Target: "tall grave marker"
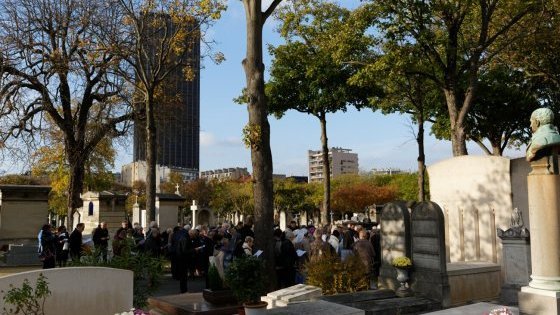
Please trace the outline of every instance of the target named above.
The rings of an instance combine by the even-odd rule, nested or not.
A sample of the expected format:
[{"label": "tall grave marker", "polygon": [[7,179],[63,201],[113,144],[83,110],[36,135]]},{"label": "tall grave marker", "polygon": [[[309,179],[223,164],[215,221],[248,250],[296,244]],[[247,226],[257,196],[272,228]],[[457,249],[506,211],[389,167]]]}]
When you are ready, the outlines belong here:
[{"label": "tall grave marker", "polygon": [[444,216],[440,207],[435,202],[421,202],[415,206],[412,212],[411,217],[412,255],[414,270],[412,277],[412,288],[414,292],[424,296],[441,302],[442,306],[446,307],[450,305],[450,289],[447,275],[445,233]]},{"label": "tall grave marker", "polygon": [[382,259],[379,280],[379,286],[395,290],[401,285],[396,278],[396,273],[395,268],[391,265],[393,258],[404,256],[411,257],[410,215],[405,202],[398,201],[387,203],[384,207],[381,214],[381,237]]}]

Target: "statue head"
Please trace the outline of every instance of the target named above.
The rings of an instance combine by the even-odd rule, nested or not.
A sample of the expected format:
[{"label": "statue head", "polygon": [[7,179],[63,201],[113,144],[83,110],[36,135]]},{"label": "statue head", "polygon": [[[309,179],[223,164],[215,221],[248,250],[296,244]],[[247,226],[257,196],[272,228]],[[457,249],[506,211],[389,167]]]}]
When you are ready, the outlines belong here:
[{"label": "statue head", "polygon": [[530,122],[531,120],[531,128],[533,133],[541,126],[548,124],[552,124],[554,119],[554,114],[552,110],[548,108],[539,108],[534,111],[531,115]]}]

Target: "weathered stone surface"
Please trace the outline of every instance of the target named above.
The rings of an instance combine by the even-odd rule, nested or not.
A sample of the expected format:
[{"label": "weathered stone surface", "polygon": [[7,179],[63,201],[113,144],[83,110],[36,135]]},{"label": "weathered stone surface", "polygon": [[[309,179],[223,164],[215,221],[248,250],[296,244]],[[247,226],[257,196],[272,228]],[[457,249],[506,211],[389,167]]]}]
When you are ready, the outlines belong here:
[{"label": "weathered stone surface", "polygon": [[411,287],[416,294],[430,298],[439,301],[445,307],[450,306],[450,289],[447,275],[445,241],[444,215],[440,207],[435,202],[423,202],[416,205],[413,210],[411,216],[412,258],[414,267],[411,279]]},{"label": "weathered stone surface", "polygon": [[321,301],[314,301],[287,305],[286,307],[271,309],[266,310],[266,314],[276,314],[291,315],[310,314],[333,315],[364,315],[367,313],[365,311],[343,305],[319,300]]},{"label": "weathered stone surface", "polygon": [[358,292],[338,294],[329,296],[324,296],[319,299],[340,304],[348,304],[366,301],[378,300],[383,299],[396,298],[394,291],[386,289],[382,289],[378,290],[362,291]]},{"label": "weathered stone surface", "polygon": [[519,238],[515,239],[511,238],[502,239],[503,255],[504,259],[503,264],[505,277],[501,292],[500,299],[501,302],[507,304],[518,304],[518,292],[522,286],[527,286],[530,280],[529,276],[531,271],[530,246],[527,238]]},{"label": "weathered stone surface", "polygon": [[519,309],[521,314],[542,315],[556,315],[560,314],[560,292],[556,291],[543,290],[532,288],[528,286],[522,288],[520,293],[519,291]]},{"label": "weathered stone surface", "polygon": [[6,259],[6,265],[9,266],[39,265],[43,264],[38,257],[38,249],[37,245],[25,245],[21,246],[11,246],[7,254],[5,255]]},{"label": "weathered stone surface", "polygon": [[500,265],[486,262],[458,262],[456,263],[451,263],[447,265],[447,270],[450,292],[451,305],[455,306],[480,301],[497,300],[499,297],[501,284]]},{"label": "weathered stone surface", "polygon": [[203,299],[202,293],[188,293],[186,294],[182,294],[158,297],[152,297],[148,299],[149,309],[154,309],[156,314],[166,314],[189,315],[199,314],[218,315],[227,315],[236,314],[238,309],[242,305],[222,305],[218,306],[210,304]]},{"label": "weathered stone surface", "polygon": [[0,217],[0,246],[12,243],[28,243],[37,242],[37,235],[42,225],[46,223],[48,215],[48,195],[50,190],[50,186],[16,185],[0,185],[0,202],[1,206]]},{"label": "weathered stone surface", "polygon": [[283,307],[289,304],[298,302],[307,301],[317,298],[322,296],[322,289],[318,287],[309,285],[300,284],[272,292],[268,293],[267,296],[261,297],[261,301],[266,301],[268,304],[267,308]]},{"label": "weathered stone surface", "polygon": [[[469,305],[453,308],[448,309],[434,312],[426,313],[426,315],[475,315],[488,314],[491,310],[503,308],[506,306],[494,304],[490,303],[482,302],[481,303],[477,303]],[[514,307],[507,306],[508,309],[515,315],[519,314],[518,308]]]},{"label": "weathered stone surface", "polygon": [[396,278],[396,274],[395,270],[391,264],[394,258],[404,256],[411,257],[410,217],[409,210],[404,202],[392,202],[386,204],[381,213],[381,239],[382,259],[379,280],[379,287],[388,288],[394,290],[400,286]]}]

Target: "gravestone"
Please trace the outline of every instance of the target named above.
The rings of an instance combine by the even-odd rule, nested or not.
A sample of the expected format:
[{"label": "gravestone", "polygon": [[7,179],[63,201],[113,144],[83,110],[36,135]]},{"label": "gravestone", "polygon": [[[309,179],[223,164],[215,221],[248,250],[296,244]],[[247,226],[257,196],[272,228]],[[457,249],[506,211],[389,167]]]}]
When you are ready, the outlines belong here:
[{"label": "gravestone", "polygon": [[528,285],[530,280],[531,264],[531,256],[529,231],[525,228],[520,211],[516,207],[512,214],[511,226],[508,230],[497,229],[497,235],[502,240],[503,262],[505,279],[501,288],[500,299],[501,302],[508,305],[518,304],[518,293],[521,287]]},{"label": "gravestone", "polygon": [[442,306],[446,307],[450,305],[450,288],[447,274],[446,257],[445,236],[444,217],[441,209],[435,202],[421,202],[415,206],[412,212],[411,217],[412,257],[414,271],[411,278],[411,287],[415,293],[441,302]]},{"label": "gravestone", "polygon": [[381,214],[381,242],[382,258],[379,279],[379,286],[385,288],[396,290],[400,285],[396,278],[396,269],[391,265],[393,258],[404,256],[411,257],[410,215],[405,202],[395,202],[387,203],[384,207]]}]

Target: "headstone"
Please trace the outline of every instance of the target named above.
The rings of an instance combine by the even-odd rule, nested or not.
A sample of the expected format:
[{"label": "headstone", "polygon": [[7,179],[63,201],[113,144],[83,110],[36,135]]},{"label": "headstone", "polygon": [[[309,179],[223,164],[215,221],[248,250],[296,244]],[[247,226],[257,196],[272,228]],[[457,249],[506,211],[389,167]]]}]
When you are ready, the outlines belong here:
[{"label": "headstone", "polygon": [[177,226],[179,218],[179,211],[184,204],[186,199],[180,195],[174,194],[164,194],[160,193],[156,195],[156,221],[159,227],[162,231]]},{"label": "headstone", "polygon": [[511,227],[506,230],[497,229],[497,235],[502,240],[503,262],[505,279],[501,289],[500,299],[502,303],[510,305],[514,304],[518,304],[518,293],[521,287],[529,284],[531,267],[531,255],[529,237],[529,232],[524,226],[521,213],[516,207],[512,214]]},{"label": "headstone", "polygon": [[410,219],[410,215],[405,202],[392,202],[386,204],[382,210],[381,219],[381,240],[382,262],[379,278],[379,286],[385,288],[396,290],[400,285],[396,278],[396,273],[395,268],[391,265],[393,258],[404,256],[411,257]]},{"label": "headstone", "polygon": [[444,216],[440,207],[435,202],[421,202],[415,206],[412,212],[411,217],[412,257],[414,270],[411,280],[412,288],[415,293],[441,302],[443,307],[448,307],[450,304],[450,289],[447,275],[445,237]]}]

